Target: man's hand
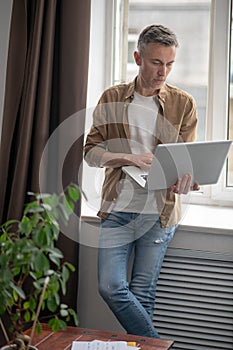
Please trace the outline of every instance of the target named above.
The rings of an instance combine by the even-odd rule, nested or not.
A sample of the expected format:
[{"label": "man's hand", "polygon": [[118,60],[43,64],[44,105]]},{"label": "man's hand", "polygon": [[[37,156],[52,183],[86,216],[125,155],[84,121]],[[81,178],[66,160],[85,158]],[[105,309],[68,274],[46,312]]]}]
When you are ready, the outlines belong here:
[{"label": "man's hand", "polygon": [[178,194],[188,194],[191,190],[195,190],[194,191],[201,189],[200,188],[199,184],[195,182],[193,186],[191,185],[192,183],[192,178],[191,174],[187,174],[182,177],[183,178],[178,178],[176,184],[172,185],[170,188],[171,191]]},{"label": "man's hand", "polygon": [[139,167],[144,170],[149,170],[150,167],[152,162],[153,156],[153,154],[151,153],[137,154],[119,153],[105,152],[102,157],[101,164],[101,166],[106,167],[116,168],[119,167],[133,165]]},{"label": "man's hand", "polygon": [[127,155],[127,158],[129,162],[128,165],[134,165],[144,170],[149,170],[150,167],[152,162],[153,156],[153,154],[151,153],[146,153],[142,154],[131,154]]}]

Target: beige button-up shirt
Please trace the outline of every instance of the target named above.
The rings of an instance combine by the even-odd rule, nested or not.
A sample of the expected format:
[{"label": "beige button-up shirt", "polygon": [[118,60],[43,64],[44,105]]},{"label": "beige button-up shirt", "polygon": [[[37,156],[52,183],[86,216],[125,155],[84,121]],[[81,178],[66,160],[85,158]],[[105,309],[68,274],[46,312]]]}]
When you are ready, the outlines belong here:
[{"label": "beige button-up shirt", "polygon": [[[91,167],[103,167],[102,158],[107,151],[111,157],[111,152],[116,153],[131,153],[128,141],[130,137],[127,113],[129,103],[131,103],[134,97],[136,79],[132,82],[111,87],[103,93],[93,114],[93,124],[87,137],[84,149],[84,158]],[[156,129],[154,137],[155,148],[158,143],[184,142],[189,142],[194,141],[196,137],[197,117],[196,104],[194,98],[188,93],[165,83],[157,95],[157,101],[159,105],[159,110],[156,122]],[[113,168],[108,167],[105,171],[105,177],[102,189],[102,196],[101,207],[97,215],[105,220],[113,207],[119,192],[121,181],[125,176],[121,167]],[[180,221],[181,217],[180,196],[168,190],[156,191],[156,200],[159,207],[161,226],[166,227],[176,224]]]}]

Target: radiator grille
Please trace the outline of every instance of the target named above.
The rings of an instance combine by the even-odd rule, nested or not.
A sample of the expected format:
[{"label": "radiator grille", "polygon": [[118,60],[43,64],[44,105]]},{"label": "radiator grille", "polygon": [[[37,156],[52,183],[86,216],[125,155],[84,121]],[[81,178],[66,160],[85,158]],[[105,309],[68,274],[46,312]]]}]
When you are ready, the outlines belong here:
[{"label": "radiator grille", "polygon": [[176,340],[172,348],[178,350],[222,350],[233,349],[233,261],[228,262],[208,256],[208,259],[203,258],[171,256],[167,255],[164,261],[157,287],[155,312],[154,313],[154,323],[162,338]]}]

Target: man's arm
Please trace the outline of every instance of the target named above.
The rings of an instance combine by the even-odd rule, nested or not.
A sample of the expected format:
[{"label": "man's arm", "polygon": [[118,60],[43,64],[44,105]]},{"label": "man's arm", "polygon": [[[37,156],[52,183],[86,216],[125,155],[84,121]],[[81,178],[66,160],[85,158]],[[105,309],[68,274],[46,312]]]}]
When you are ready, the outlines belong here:
[{"label": "man's arm", "polygon": [[119,153],[105,152],[102,157],[101,166],[104,167],[108,167],[115,168],[125,166],[133,165],[138,167],[144,170],[148,170],[150,168],[152,161],[153,157],[153,153],[135,154],[129,154]]},{"label": "man's arm", "polygon": [[138,166],[144,170],[148,170],[151,165],[153,157],[153,153],[133,154],[129,153],[113,152],[108,151],[106,145],[107,141],[104,141],[103,132],[101,128],[98,129],[93,127],[87,137],[86,143],[84,149],[84,157],[89,166],[98,167],[105,167],[118,168],[123,166],[132,165]]}]

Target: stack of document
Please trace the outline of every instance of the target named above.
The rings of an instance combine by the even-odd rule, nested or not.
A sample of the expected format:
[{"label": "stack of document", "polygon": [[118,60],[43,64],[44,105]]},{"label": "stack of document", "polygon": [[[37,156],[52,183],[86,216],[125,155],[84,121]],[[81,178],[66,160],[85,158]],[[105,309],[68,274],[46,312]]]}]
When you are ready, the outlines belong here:
[{"label": "stack of document", "polygon": [[138,350],[141,349],[132,343],[129,343],[125,341],[106,341],[95,340],[91,341],[73,341],[71,350]]}]

